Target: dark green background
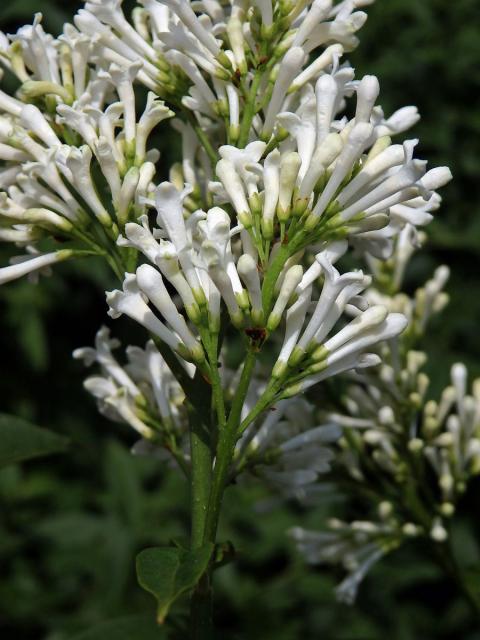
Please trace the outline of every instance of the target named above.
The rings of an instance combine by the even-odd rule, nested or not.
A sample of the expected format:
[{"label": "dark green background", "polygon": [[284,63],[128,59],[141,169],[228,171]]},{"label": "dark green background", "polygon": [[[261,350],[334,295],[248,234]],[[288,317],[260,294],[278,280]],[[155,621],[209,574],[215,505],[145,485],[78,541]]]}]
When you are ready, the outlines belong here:
[{"label": "dark green background", "polygon": [[[127,451],[133,440],[131,431],[102,419],[81,387],[84,371],[69,355],[75,347],[91,343],[96,330],[105,318],[104,289],[112,285],[101,264],[93,262],[81,265],[63,265],[37,287],[21,282],[0,287],[0,411],[15,413],[72,438],[72,453],[5,469],[0,475],[0,632],[3,638],[65,640],[100,621],[146,610],[153,612],[153,601],[136,586],[133,559],[138,550],[188,532],[188,493],[176,475],[147,461],[133,460]],[[419,284],[442,262],[451,265],[450,306],[431,327],[425,346],[432,357],[428,366],[434,392],[447,382],[449,365],[459,358],[467,363],[473,375],[480,375],[480,280],[478,275],[480,250],[480,5],[478,0],[381,0],[367,10],[371,17],[361,33],[362,45],[349,57],[359,73],[376,73],[382,84],[381,102],[387,113],[406,104],[417,104],[424,118],[412,133],[422,139],[418,153],[433,165],[449,164],[455,179],[443,192],[444,204],[430,228],[430,242],[411,267],[408,286]],[[296,523],[320,527],[327,512],[343,513],[342,503],[306,514],[293,504],[285,507],[259,487],[230,489],[222,535],[233,540],[240,553],[237,563],[218,572],[216,579],[216,615],[221,637],[260,640],[321,639],[332,640],[480,638],[480,631],[452,587],[429,560],[427,548],[413,544],[384,561],[367,579],[354,609],[334,603],[332,588],[341,575],[329,569],[306,570],[284,536],[284,530]],[[1,5],[0,27],[10,33],[41,9],[46,27],[56,33],[81,3],[19,0]],[[461,506],[456,535],[463,565],[478,563],[477,551],[479,500],[478,485],[473,487]],[[117,320],[115,332],[141,344],[143,333],[132,334],[132,325]],[[176,154],[164,138],[164,169]],[[181,604],[175,609],[174,622],[181,624],[185,609]],[[12,250],[0,248],[1,264],[5,264]]]}]

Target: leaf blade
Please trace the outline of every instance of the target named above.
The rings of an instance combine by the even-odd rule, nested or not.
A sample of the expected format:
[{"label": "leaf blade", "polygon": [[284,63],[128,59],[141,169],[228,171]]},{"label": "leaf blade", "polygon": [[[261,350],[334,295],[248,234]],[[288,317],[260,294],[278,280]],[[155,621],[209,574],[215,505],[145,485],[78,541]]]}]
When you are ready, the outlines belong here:
[{"label": "leaf blade", "polygon": [[197,549],[187,551],[174,547],[156,547],[144,550],[138,554],[136,563],[138,581],[141,587],[150,593],[157,599],[158,607],[158,621],[161,625],[165,620],[171,606],[179,597],[194,587],[206,570],[211,559],[214,548],[214,544],[209,543]]},{"label": "leaf blade", "polygon": [[60,452],[65,451],[68,446],[68,439],[51,431],[32,425],[26,421],[17,417],[6,414],[0,414],[0,467],[5,466],[33,458]]},{"label": "leaf blade", "polygon": [[117,640],[132,640],[132,638],[140,638],[143,640],[166,640],[166,634],[164,630],[158,627],[152,616],[133,615],[103,622],[94,627],[74,636],[71,640],[104,640],[111,638]]}]

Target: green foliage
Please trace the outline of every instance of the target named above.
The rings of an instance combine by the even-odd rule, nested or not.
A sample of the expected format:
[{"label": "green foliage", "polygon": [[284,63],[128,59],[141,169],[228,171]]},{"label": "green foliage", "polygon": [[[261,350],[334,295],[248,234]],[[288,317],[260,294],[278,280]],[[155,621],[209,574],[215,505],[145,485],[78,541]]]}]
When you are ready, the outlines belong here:
[{"label": "green foliage", "polygon": [[99,624],[95,628],[79,634],[75,636],[72,640],[104,640],[108,638],[115,638],[115,640],[131,640],[134,638],[140,638],[143,640],[161,640],[166,638],[165,632],[159,628],[151,617],[139,616],[130,616]]},{"label": "green foliage", "polygon": [[0,467],[23,461],[28,459],[65,451],[67,447],[68,440],[65,438],[45,429],[41,429],[30,424],[25,421],[10,415],[0,414]]},{"label": "green foliage", "polygon": [[195,550],[185,550],[178,547],[153,548],[143,550],[137,557],[136,565],[139,584],[147,591],[153,594],[157,600],[158,606],[157,618],[159,623],[163,623],[174,601],[182,595],[194,588],[208,567],[214,548],[214,544],[209,543]]}]

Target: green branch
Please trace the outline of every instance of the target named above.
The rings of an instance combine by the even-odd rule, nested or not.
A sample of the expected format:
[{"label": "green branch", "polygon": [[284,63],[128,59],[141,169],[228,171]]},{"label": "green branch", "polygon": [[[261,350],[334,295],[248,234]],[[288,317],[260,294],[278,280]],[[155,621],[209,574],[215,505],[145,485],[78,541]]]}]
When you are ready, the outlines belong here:
[{"label": "green branch", "polygon": [[256,113],[256,101],[259,88],[263,76],[263,72],[256,70],[245,105],[242,120],[240,126],[240,131],[237,146],[240,148],[244,148],[248,142],[248,140],[253,119]]},{"label": "green branch", "polygon": [[204,148],[212,166],[214,171],[219,158],[218,154],[213,147],[207,135],[200,126],[195,119],[192,113],[184,109],[185,114],[196,134],[199,141]]},{"label": "green branch", "polygon": [[246,356],[239,384],[233,401],[228,420],[224,428],[220,429],[213,477],[205,526],[204,542],[215,541],[222,500],[229,469],[233,458],[234,449],[237,439],[237,430],[242,408],[247,394],[256,360],[256,352],[249,350]]}]

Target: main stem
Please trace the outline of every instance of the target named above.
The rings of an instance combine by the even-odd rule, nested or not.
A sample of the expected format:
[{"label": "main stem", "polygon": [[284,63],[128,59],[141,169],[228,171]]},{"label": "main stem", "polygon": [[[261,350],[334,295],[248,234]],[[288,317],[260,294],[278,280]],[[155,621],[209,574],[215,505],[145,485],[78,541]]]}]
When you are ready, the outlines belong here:
[{"label": "main stem", "polygon": [[[191,548],[196,549],[202,546],[210,487],[212,458],[211,457],[210,434],[205,422],[197,411],[191,410],[190,414],[191,482]],[[190,637],[194,640],[210,640],[213,636],[212,611],[212,595],[210,575],[208,572],[199,582],[192,596],[190,606]]]},{"label": "main stem", "polygon": [[209,440],[209,433],[197,414],[192,411],[191,420],[190,442],[192,467],[191,474],[191,548],[198,548],[202,546],[204,529],[209,495],[210,491],[211,457],[211,452]]},{"label": "main stem", "polygon": [[[218,354],[218,347],[217,338],[204,332],[202,338],[211,369],[211,402],[208,412],[203,411],[203,417],[197,412],[192,412],[190,438],[192,471],[191,494],[192,498],[191,505],[191,549],[199,548],[206,542],[215,543],[215,536],[211,539],[205,539],[205,535],[207,512],[211,490],[212,458],[212,443],[213,425],[217,423],[220,433],[224,432],[226,422],[223,392],[217,364]],[[192,595],[190,610],[190,636],[192,640],[211,640],[213,636],[211,569],[211,565],[197,585]]]},{"label": "main stem", "polygon": [[[212,339],[205,333],[202,338],[210,364],[212,401],[212,413],[215,417],[218,428],[218,439],[215,456],[215,463],[212,476],[211,442],[197,416],[193,417],[191,431],[192,477],[192,534],[191,547],[196,548],[207,543],[215,544],[223,497],[238,438],[242,409],[249,387],[257,357],[256,351],[249,345],[247,351],[238,387],[227,420],[226,418],[224,398],[217,362],[217,341]],[[198,584],[191,599],[190,636],[193,640],[211,640],[213,636],[212,611],[212,565]],[[270,309],[274,285],[279,274],[290,254],[290,249],[284,245],[280,250],[266,278],[263,290],[263,300],[265,308]],[[254,114],[254,101],[250,100],[251,111],[244,123]],[[209,435],[213,433],[213,420],[210,425]],[[260,82],[259,73],[252,84]],[[253,85],[250,97],[254,96]]]},{"label": "main stem", "polygon": [[219,434],[214,471],[210,494],[204,534],[204,542],[215,542],[222,501],[230,466],[233,458],[234,450],[237,439],[237,432],[242,408],[247,393],[256,360],[256,353],[249,349],[246,356],[240,380],[235,395],[227,422]]}]

